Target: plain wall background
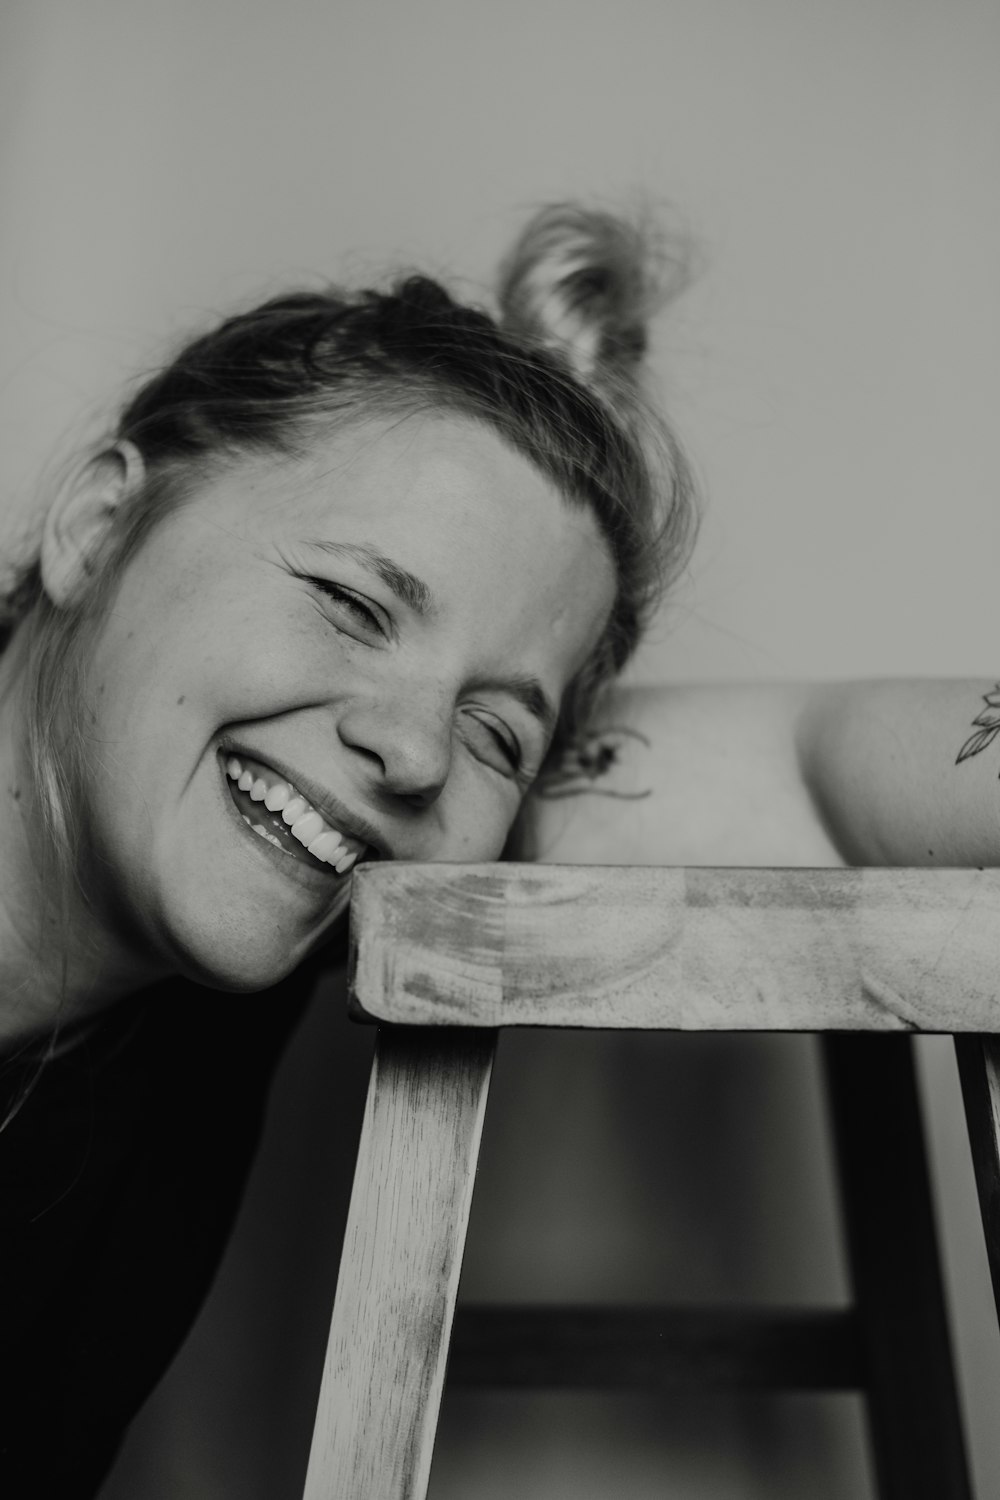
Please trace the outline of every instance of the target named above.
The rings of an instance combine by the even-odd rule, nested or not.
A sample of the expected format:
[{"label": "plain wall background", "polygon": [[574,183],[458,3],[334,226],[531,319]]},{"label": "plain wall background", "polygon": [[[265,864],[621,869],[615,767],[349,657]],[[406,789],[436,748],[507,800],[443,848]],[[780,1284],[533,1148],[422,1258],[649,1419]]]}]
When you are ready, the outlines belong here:
[{"label": "plain wall background", "polygon": [[[742,0],[531,0],[338,0],[170,0],[7,0],[0,26],[0,483],[10,540],[32,516],[41,467],[102,424],[124,380],[214,313],[298,282],[414,264],[482,287],[526,210],[571,195],[622,206],[641,198],[668,205],[702,248],[702,276],[657,328],[657,370],[665,401],[699,471],[709,506],[697,557],[637,670],[643,677],[707,678],[994,674],[1000,533],[993,448],[1000,384],[998,149],[1000,14],[988,0]],[[810,1044],[768,1037],[735,1043],[510,1037],[503,1046],[466,1278],[474,1295],[750,1296],[789,1301],[836,1294],[842,1285]],[[295,1492],[332,1275],[369,1038],[345,1026],[335,992],[312,1016],[281,1080],[272,1129],[233,1253],[193,1341],[134,1436],[106,1499],[269,1500]],[[709,1408],[553,1396],[538,1403],[463,1397],[448,1402],[434,1496],[660,1494],[668,1483],[687,1499],[811,1494],[854,1500],[862,1493],[857,1415],[850,1402],[725,1402]],[[1000,1467],[1000,1364],[947,1044],[922,1044],[969,1423],[983,1495]]]}]

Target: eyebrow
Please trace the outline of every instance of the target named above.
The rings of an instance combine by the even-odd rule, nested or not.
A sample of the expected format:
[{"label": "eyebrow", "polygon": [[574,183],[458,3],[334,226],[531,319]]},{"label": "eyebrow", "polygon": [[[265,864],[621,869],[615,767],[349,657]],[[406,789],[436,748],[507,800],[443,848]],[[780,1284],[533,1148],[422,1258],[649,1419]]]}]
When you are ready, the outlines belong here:
[{"label": "eyebrow", "polygon": [[555,728],[557,717],[556,709],[537,678],[529,676],[504,679],[495,686],[513,696],[526,710],[540,721],[547,738],[551,736]]},{"label": "eyebrow", "polygon": [[[426,583],[369,544],[340,543],[325,539],[311,538],[307,545],[335,556],[352,558],[378,576],[397,597],[418,615],[425,617],[433,613],[435,606],[432,593]],[[489,683],[490,687],[507,693],[523,706],[528,713],[539,720],[547,737],[553,733],[559,715],[538,678],[531,676],[517,676]]]},{"label": "eyebrow", "polygon": [[431,591],[423,581],[369,544],[340,543],[322,539],[310,539],[308,545],[336,556],[346,556],[355,560],[372,572],[407,606],[420,616],[432,614],[434,606]]}]

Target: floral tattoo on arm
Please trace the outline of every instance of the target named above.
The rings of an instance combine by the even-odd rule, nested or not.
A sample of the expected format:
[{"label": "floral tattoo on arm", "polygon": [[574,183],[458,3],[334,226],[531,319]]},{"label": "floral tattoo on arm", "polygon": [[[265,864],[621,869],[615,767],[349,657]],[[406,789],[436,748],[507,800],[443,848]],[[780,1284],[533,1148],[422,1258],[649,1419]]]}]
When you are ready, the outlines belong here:
[{"label": "floral tattoo on arm", "polygon": [[977,730],[964,743],[957,756],[956,765],[986,749],[1000,733],[1000,682],[991,691],[983,695],[984,707],[972,722]]},{"label": "floral tattoo on arm", "polygon": [[535,791],[539,797],[549,800],[579,795],[591,795],[628,800],[639,800],[651,795],[651,788],[632,792],[601,783],[620,762],[630,740],[649,748],[650,740],[637,730],[622,726],[606,728],[585,733],[567,747],[558,765],[546,775]]}]

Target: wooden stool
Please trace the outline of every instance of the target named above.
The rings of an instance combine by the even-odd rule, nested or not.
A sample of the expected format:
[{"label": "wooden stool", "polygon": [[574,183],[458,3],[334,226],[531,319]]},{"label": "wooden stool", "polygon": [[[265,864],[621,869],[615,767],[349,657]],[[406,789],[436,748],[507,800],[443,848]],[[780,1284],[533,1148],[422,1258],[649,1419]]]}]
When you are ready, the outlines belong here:
[{"label": "wooden stool", "polygon": [[[999,1014],[1000,874],[980,871],[736,870],[391,864],[358,871],[353,904],[352,1004],[359,1015],[382,1022],[375,1052],[304,1500],[423,1500],[450,1348],[450,1380],[492,1385],[665,1387],[680,1384],[865,1390],[880,1500],[963,1500],[971,1495],[955,1390],[909,1032],[960,1032],[959,1061],[995,1290],[1000,1298],[1000,1053],[987,1033]],[[507,1025],[682,1030],[822,1031],[855,1301],[853,1307],[780,1313],[705,1309],[556,1307],[462,1309],[452,1331],[461,1262],[498,1027]]]}]

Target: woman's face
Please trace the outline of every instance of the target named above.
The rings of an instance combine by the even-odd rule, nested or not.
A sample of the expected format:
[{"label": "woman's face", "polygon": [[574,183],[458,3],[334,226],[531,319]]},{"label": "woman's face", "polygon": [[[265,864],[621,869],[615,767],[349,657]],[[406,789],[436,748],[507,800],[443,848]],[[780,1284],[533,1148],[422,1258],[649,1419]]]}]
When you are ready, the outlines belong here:
[{"label": "woman's face", "polygon": [[498,858],[525,790],[541,764],[562,693],[603,629],[615,594],[612,562],[589,511],[570,508],[546,479],[491,432],[457,417],[422,417],[356,426],[318,444],[306,459],[250,458],[233,462],[154,528],[124,571],[86,676],[87,772],[84,800],[91,857],[85,878],[107,931],[163,966],[229,989],[253,989],[275,982],[322,939],[344,907],[355,858],[474,861]]}]

